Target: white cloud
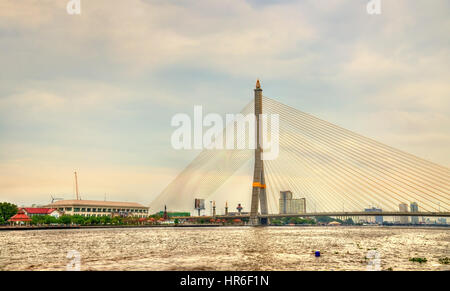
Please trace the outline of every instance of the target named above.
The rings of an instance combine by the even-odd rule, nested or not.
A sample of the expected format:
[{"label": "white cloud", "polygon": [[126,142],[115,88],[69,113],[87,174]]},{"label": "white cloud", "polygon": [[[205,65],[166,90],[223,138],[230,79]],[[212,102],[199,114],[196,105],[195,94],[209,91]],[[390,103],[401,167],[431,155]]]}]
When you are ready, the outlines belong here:
[{"label": "white cloud", "polygon": [[[161,130],[170,119],[164,120],[161,107],[170,112],[182,109],[189,113],[194,103],[221,110],[232,102],[241,102],[243,107],[249,100],[252,93],[236,98],[243,82],[259,77],[281,90],[277,95],[293,101],[293,106],[312,113],[325,112],[321,117],[434,161],[450,165],[448,144],[450,107],[450,59],[446,32],[450,29],[448,14],[448,1],[383,1],[383,14],[373,17],[366,14],[364,2],[340,0],[328,1],[290,1],[251,5],[244,1],[138,1],[82,0],[82,15],[69,16],[65,11],[66,0],[2,0],[0,4],[1,64],[9,69],[0,72],[0,121],[3,128],[0,140],[4,160],[31,157],[28,161],[37,170],[46,158],[29,149],[35,146],[56,161],[66,144],[72,144],[67,162],[88,152],[85,157],[95,159],[107,169],[108,161],[132,163],[137,160],[131,151],[149,163],[161,162],[157,158],[146,160],[147,156],[165,158],[172,155],[157,150],[155,144],[161,144],[165,137]],[[12,181],[19,181],[20,172],[17,167],[6,177]],[[219,79],[229,80],[228,91],[216,87]],[[144,178],[134,187],[145,192],[147,188]],[[40,179],[59,169],[53,168],[42,174]],[[35,187],[39,184],[35,178],[26,178]],[[14,192],[23,193],[33,190],[28,187]],[[5,194],[6,184],[1,184],[0,194]],[[237,94],[228,100],[224,94]],[[45,142],[55,144],[45,149]],[[100,151],[112,148],[102,156]],[[87,151],[88,146],[99,150]],[[124,173],[122,178],[133,179]],[[137,150],[142,145],[147,151]],[[45,186],[51,184],[39,179]],[[3,168],[5,173],[11,168]]]}]

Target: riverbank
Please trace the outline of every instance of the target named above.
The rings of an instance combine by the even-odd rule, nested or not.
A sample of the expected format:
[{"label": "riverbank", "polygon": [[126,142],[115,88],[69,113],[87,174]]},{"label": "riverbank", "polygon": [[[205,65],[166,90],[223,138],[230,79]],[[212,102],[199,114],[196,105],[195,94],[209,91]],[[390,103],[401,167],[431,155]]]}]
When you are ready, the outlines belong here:
[{"label": "riverbank", "polygon": [[[217,227],[225,225],[213,224],[191,224],[193,225],[185,224],[172,225],[168,224],[161,224],[157,225],[69,225],[47,226],[8,226],[4,227],[0,226],[0,231],[9,231],[32,230],[45,230],[76,229],[93,229],[116,228],[147,228],[156,227],[161,228],[161,227],[165,228],[170,227]],[[229,226],[234,226],[233,224]]]},{"label": "riverbank", "polygon": [[[153,225],[60,225],[38,226],[0,226],[0,231],[16,231],[39,230],[50,230],[73,229],[101,229],[122,228],[126,229],[137,228],[171,228],[175,227],[178,228],[183,227],[183,228],[216,227],[241,227],[245,226],[252,227],[251,225],[234,225],[212,224],[155,224]],[[437,229],[450,230],[450,225],[420,225],[416,226],[400,225],[342,225],[338,226],[320,225],[303,225],[268,225],[271,227],[315,227],[322,228],[320,227],[339,228],[385,228],[408,229]],[[265,226],[257,226],[261,228]]]}]

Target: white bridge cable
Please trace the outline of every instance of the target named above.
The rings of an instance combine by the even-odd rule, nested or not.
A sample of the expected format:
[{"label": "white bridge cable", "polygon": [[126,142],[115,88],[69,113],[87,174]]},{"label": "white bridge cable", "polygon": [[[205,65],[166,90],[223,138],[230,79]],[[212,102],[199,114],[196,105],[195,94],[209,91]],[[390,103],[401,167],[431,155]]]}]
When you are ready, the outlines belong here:
[{"label": "white bridge cable", "polygon": [[[277,159],[278,162],[270,161],[266,161],[266,164],[269,169],[268,173],[268,177],[275,175],[284,175],[282,176],[289,181],[284,180],[280,183],[276,185],[268,185],[269,189],[271,189],[271,194],[276,197],[283,190],[293,190],[293,193],[302,193],[308,201],[313,201],[315,205],[319,200],[324,202],[320,204],[322,209],[320,210],[329,211],[335,210],[341,203],[339,199],[339,193],[332,188],[326,188],[321,181],[314,180],[315,184],[313,188],[307,181],[305,173],[298,173],[298,168],[292,171],[293,162],[298,158],[295,156],[289,156],[285,150]],[[289,172],[279,170],[279,168],[273,170],[271,169],[278,166],[282,166],[284,169],[289,168]],[[305,189],[299,189],[297,185],[303,185]],[[339,202],[332,203],[333,200],[338,200]],[[306,164],[308,169],[310,169],[308,165]],[[331,207],[328,205],[331,204]]]},{"label": "white bridge cable", "polygon": [[[430,176],[426,176],[432,179],[438,179],[443,172],[443,179],[439,181],[448,187],[450,183],[448,179],[450,175],[450,169],[441,166],[400,151],[345,129],[300,111],[296,109],[271,99],[267,97],[263,97],[266,106],[276,107],[278,110],[283,109],[294,113],[297,121],[301,121],[305,125],[309,125],[310,130],[324,129],[329,132],[335,132],[336,134],[335,139],[343,141],[353,143],[365,152],[374,150],[378,153],[387,153],[391,155],[396,159],[398,163],[407,164],[408,168],[415,167],[419,170],[425,173],[430,173],[426,171],[430,166],[434,169]],[[293,125],[299,125],[299,122],[294,122]],[[421,166],[417,168],[417,165]],[[437,173],[436,170],[440,170]]]},{"label": "white bridge cable", "polygon": [[[371,198],[382,195],[382,197],[378,197],[377,202],[389,200],[393,202],[389,196],[380,194],[370,188],[373,184],[360,185],[364,182],[360,174],[350,167],[343,167],[341,161],[330,160],[329,155],[319,154],[320,155],[315,154],[311,155],[314,150],[314,146],[308,146],[309,142],[305,140],[301,142],[297,140],[294,142],[297,146],[303,146],[306,154],[308,150],[310,154],[301,155],[301,159],[307,162],[310,161],[311,169],[313,171],[321,178],[321,181],[335,188],[338,187],[340,190],[340,196],[346,196],[347,201],[352,199],[345,194],[350,193],[355,196],[360,196],[360,199]],[[287,151],[287,148],[282,147],[283,151]],[[293,156],[298,157],[298,154]],[[354,170],[354,173],[349,172]],[[394,203],[400,202],[399,200]],[[372,194],[369,192],[375,192]],[[362,195],[363,192],[366,195]]]},{"label": "white bridge cable", "polygon": [[[168,204],[173,209],[192,209],[194,198],[208,198],[216,190],[241,167],[252,158],[253,151],[248,149],[240,150],[209,150],[205,149],[170,183],[150,205],[151,210],[156,211],[164,208],[164,204]],[[253,112],[253,100],[240,112],[245,115]]]},{"label": "white bridge cable", "polygon": [[[399,203],[417,202],[421,211],[450,211],[450,170],[446,168],[385,145],[263,96],[263,114],[280,114],[279,155],[277,159],[264,161],[264,166],[269,213],[278,213],[278,204],[280,191],[291,190],[296,198],[306,198],[307,212],[336,211],[361,211],[366,207],[375,206],[387,211],[398,211]],[[194,198],[208,199],[216,193],[241,168],[254,160],[254,151],[249,149],[240,150],[220,149],[202,151],[161,193],[151,204],[152,210],[161,210],[166,203],[170,209],[184,210],[193,208]],[[225,190],[245,201],[251,196],[251,182],[246,188],[249,193],[236,193],[233,189]],[[240,112],[244,115],[253,113],[253,100]],[[236,124],[227,124],[219,135],[225,140],[226,129]],[[247,176],[252,178],[253,170]]]},{"label": "white bridge cable", "polygon": [[[421,185],[414,181],[408,179],[404,179],[405,175],[401,175],[401,178],[411,183],[406,185],[416,190],[420,190],[417,188],[422,188],[422,191],[428,191],[436,195],[433,197],[439,196],[444,199],[447,198],[446,200],[448,201],[448,197],[450,196],[448,191],[441,189],[442,194],[436,192]],[[351,152],[347,151],[350,156],[352,156],[355,161],[367,161],[369,160],[365,157],[369,155],[362,155],[356,151],[353,151],[353,147]],[[322,143],[326,144],[329,149],[335,147],[339,143],[329,144],[334,141],[329,139],[324,142],[320,139],[314,137],[314,141],[322,142]],[[389,171],[383,168],[377,160],[372,160],[372,165],[377,166],[379,170],[384,171]],[[315,135],[309,130],[304,130],[304,134]],[[341,151],[347,149],[344,147],[340,147],[339,150]],[[400,182],[400,180],[395,177],[392,178]],[[317,133],[321,134],[321,131],[316,131],[316,135]],[[428,187],[435,189],[439,191],[436,187]],[[286,119],[286,114],[282,113],[285,115],[282,117]],[[405,177],[411,178],[410,174]],[[392,176],[393,172],[390,172],[391,177]],[[289,124],[293,124],[292,120]],[[354,157],[358,155],[356,160]],[[396,171],[395,169],[391,171]]]},{"label": "white bridge cable", "polygon": [[[330,168],[330,167],[321,166],[321,163],[314,163],[316,162],[312,156],[307,152],[311,152],[311,148],[303,148],[303,151],[293,151],[283,145],[281,146],[282,152],[288,155],[292,164],[295,161],[299,163],[304,163],[300,166],[303,168],[307,168],[310,173],[314,173],[313,179],[315,178],[315,183],[316,187],[319,185],[325,185],[336,194],[325,197],[321,200],[323,201],[329,200],[331,197],[335,197],[341,199],[341,200],[346,197],[353,201],[352,197],[346,196],[349,189],[354,189],[354,187],[349,186],[345,177],[338,171],[334,169],[335,167]],[[361,197],[365,202],[369,202],[365,199],[368,197]],[[341,182],[336,178],[340,178],[343,180]],[[358,193],[358,191],[353,191],[354,193]],[[335,191],[337,190],[342,190],[339,192]],[[341,203],[337,203],[338,207]],[[372,203],[375,201],[371,201]]]},{"label": "white bridge cable", "polygon": [[[324,187],[323,181],[316,179],[314,182],[313,192],[311,189],[305,179],[306,177],[310,180],[315,178],[309,176],[307,172],[313,172],[321,176],[320,171],[311,166],[310,160],[302,151],[293,152],[287,147],[284,146],[285,137],[282,135],[280,140],[282,141],[280,149],[280,153],[277,159],[273,161],[265,161],[265,166],[266,164],[270,170],[276,168],[276,170],[268,171],[268,176],[274,175],[281,176],[283,188],[276,189],[275,191],[272,190],[272,194],[277,195],[279,191],[288,189],[287,184],[292,191],[297,189],[296,185],[308,185],[306,191],[299,191],[296,193],[301,193],[305,196],[310,196],[308,200],[315,200],[320,197],[322,208],[328,208],[324,206],[330,204],[335,200],[337,200],[329,210],[335,210],[337,206],[341,205],[341,199],[338,192],[336,192],[334,187]],[[314,196],[307,195],[308,191],[310,193],[314,193]],[[299,165],[294,163],[298,161]]]},{"label": "white bridge cable", "polygon": [[[392,176],[380,175],[379,174],[376,178],[374,175],[373,170],[378,170],[372,168],[374,167],[370,167],[371,172],[369,173],[372,178],[369,178],[371,181],[376,183],[380,186],[386,189],[387,188],[376,181],[377,180],[384,179],[383,183],[384,182],[387,182],[389,187],[394,188],[408,196],[409,193],[406,193],[405,191],[399,183],[397,183],[401,180],[397,179],[398,180],[393,183],[396,183],[396,186],[393,186],[392,182],[388,178],[386,181],[386,177],[392,178]],[[341,147],[338,149],[341,151],[334,152],[332,153],[326,149],[331,149],[333,148],[329,146],[329,143],[325,143],[326,148],[325,150],[331,154],[328,156],[339,157],[344,159],[340,161],[342,162],[346,162],[348,161],[344,160],[348,157],[341,155],[342,150],[343,151],[347,151],[348,154],[348,152],[345,148]],[[304,131],[303,134],[308,136],[312,136],[312,137],[314,141],[318,141],[317,135],[312,134],[308,131]],[[360,161],[365,159],[361,156],[356,159],[353,158],[354,161]],[[286,119],[287,114],[283,111],[283,119]],[[445,203],[447,202],[441,199],[446,199],[444,198],[440,199],[439,200],[438,198],[439,202]],[[361,167],[361,169],[366,170],[361,172],[367,172],[366,169],[368,167]],[[423,196],[419,194],[420,197],[429,200],[428,198]],[[291,122],[286,123],[289,125],[293,124],[292,120]],[[410,185],[405,186],[415,188]],[[332,167],[332,164],[328,165]],[[419,190],[416,187],[415,190]],[[409,199],[413,199],[410,197],[409,195]],[[282,127],[283,125],[285,123],[282,123]],[[363,173],[359,173],[360,175]],[[438,205],[436,205],[437,209]],[[364,177],[368,178],[367,176]],[[352,155],[351,152],[350,155]]]}]

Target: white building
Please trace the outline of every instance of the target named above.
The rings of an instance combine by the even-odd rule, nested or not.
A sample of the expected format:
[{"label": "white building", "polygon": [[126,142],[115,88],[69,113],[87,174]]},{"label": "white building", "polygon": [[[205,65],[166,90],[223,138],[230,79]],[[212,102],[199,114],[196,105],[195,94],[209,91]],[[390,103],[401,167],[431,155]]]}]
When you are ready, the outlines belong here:
[{"label": "white building", "polygon": [[[399,218],[398,216],[398,221],[402,224],[408,224],[409,222],[409,217],[407,216],[400,216]],[[404,203],[400,203],[402,204],[399,204],[399,212],[408,212],[408,204]]]},{"label": "white building", "polygon": [[31,218],[31,217],[36,216],[45,216],[47,215],[52,216],[57,219],[62,215],[62,212],[61,212],[54,208],[44,208],[28,207],[24,207],[26,208],[21,208],[25,214]]},{"label": "white building", "polygon": [[85,217],[98,216],[96,217],[107,216],[130,216],[142,218],[143,217],[147,217],[149,209],[145,206],[141,204],[133,202],[120,202],[106,201],[84,200],[60,200],[46,206],[49,208],[55,208],[60,211],[67,215],[80,215]]},{"label": "white building", "polygon": [[306,213],[306,198],[294,199],[291,191],[280,191],[279,208],[279,213],[282,214],[293,214]]}]

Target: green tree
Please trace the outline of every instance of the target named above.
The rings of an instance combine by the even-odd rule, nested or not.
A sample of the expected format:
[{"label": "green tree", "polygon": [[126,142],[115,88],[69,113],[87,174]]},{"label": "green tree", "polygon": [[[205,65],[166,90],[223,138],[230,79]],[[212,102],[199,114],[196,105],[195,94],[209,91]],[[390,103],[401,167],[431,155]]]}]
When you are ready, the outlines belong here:
[{"label": "green tree", "polygon": [[12,204],[7,202],[3,202],[1,203],[0,204],[0,216],[4,219],[2,220],[6,221],[18,212],[18,207],[14,204]]},{"label": "green tree", "polygon": [[69,215],[64,215],[60,217],[59,217],[58,221],[60,222],[58,223],[65,224],[67,225],[72,223],[72,217]]},{"label": "green tree", "polygon": [[100,217],[100,223],[105,225],[106,224],[110,224],[112,220],[110,216],[104,216]]},{"label": "green tree", "polygon": [[2,219],[4,218],[0,216],[0,225],[4,225],[6,223],[4,219]]},{"label": "green tree", "polygon": [[120,225],[123,224],[123,218],[119,216],[115,216],[114,218],[113,216],[111,223],[116,225]]},{"label": "green tree", "polygon": [[92,216],[88,218],[87,223],[87,224],[94,225],[98,224],[100,223],[100,219],[101,218]]},{"label": "green tree", "polygon": [[58,223],[58,219],[57,219],[54,217],[49,215],[45,215],[47,216],[44,216],[44,223],[47,224],[53,224]]},{"label": "green tree", "polygon": [[349,225],[354,225],[355,224],[353,220],[351,219],[353,218],[347,218],[344,222],[344,224]]},{"label": "green tree", "polygon": [[74,224],[83,225],[87,222],[86,221],[85,217],[84,217],[80,215],[73,215],[72,217],[72,221]]},{"label": "green tree", "polygon": [[37,215],[33,216],[30,218],[32,219],[31,224],[35,225],[44,224],[45,222],[45,216]]},{"label": "green tree", "polygon": [[282,225],[283,224],[281,220],[279,219],[271,219],[271,224],[274,225]]}]

